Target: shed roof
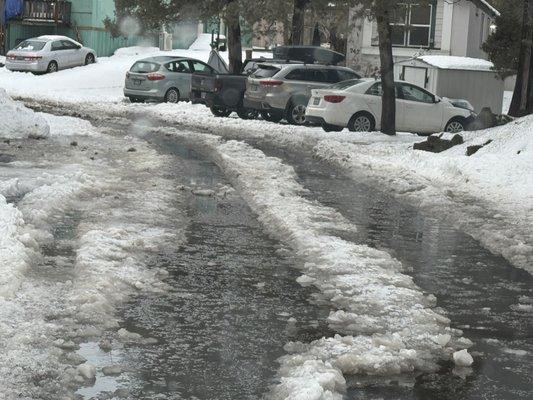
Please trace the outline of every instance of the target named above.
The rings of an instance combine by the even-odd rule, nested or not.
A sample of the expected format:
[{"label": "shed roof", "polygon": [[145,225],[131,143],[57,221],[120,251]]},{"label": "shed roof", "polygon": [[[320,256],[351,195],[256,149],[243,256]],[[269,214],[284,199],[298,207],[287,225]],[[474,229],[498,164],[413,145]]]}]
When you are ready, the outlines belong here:
[{"label": "shed roof", "polygon": [[[420,61],[431,66],[441,69],[465,70],[486,71],[492,71],[494,67],[493,63],[489,61],[475,58],[441,55],[426,55],[424,56],[420,56],[414,59],[415,60]],[[407,63],[413,60],[409,60],[398,63],[400,64]]]},{"label": "shed roof", "polygon": [[486,0],[470,0],[471,2],[475,4],[486,12],[490,14],[494,17],[499,17],[501,13]]}]

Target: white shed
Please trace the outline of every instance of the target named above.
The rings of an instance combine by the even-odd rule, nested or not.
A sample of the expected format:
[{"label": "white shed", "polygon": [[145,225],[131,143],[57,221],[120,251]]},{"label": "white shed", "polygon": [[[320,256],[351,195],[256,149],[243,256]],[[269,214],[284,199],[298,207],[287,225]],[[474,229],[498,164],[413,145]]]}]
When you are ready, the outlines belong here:
[{"label": "white shed", "polygon": [[484,107],[490,107],[493,112],[498,113],[502,112],[504,88],[504,82],[493,68],[493,64],[486,60],[473,58],[439,55],[429,55],[399,62],[395,64],[395,79],[406,81],[425,88],[441,97],[446,97],[456,99],[467,99],[474,107],[477,113]]}]

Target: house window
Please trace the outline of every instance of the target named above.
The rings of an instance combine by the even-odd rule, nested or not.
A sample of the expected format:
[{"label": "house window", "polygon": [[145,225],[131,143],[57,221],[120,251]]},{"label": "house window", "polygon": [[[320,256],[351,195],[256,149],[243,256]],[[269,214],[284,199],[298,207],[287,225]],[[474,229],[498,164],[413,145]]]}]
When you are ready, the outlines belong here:
[{"label": "house window", "polygon": [[431,37],[433,13],[433,4],[410,4],[399,4],[395,11],[392,24],[392,42],[393,46],[408,47],[433,47],[433,41]]}]

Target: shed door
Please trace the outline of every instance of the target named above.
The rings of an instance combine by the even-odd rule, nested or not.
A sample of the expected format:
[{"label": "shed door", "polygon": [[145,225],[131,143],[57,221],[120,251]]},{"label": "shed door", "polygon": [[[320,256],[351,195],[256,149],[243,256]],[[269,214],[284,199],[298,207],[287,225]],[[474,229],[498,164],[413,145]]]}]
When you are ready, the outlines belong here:
[{"label": "shed door", "polygon": [[423,88],[427,88],[427,78],[428,70],[427,68],[419,67],[404,66],[403,73],[403,80]]}]

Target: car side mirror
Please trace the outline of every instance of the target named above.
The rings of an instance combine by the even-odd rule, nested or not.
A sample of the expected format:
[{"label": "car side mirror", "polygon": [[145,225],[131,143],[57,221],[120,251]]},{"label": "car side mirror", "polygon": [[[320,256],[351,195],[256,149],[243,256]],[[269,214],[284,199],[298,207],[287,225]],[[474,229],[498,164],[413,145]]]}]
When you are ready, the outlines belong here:
[{"label": "car side mirror", "polygon": [[440,103],[442,100],[440,97],[436,96],[434,98],[434,103]]}]

